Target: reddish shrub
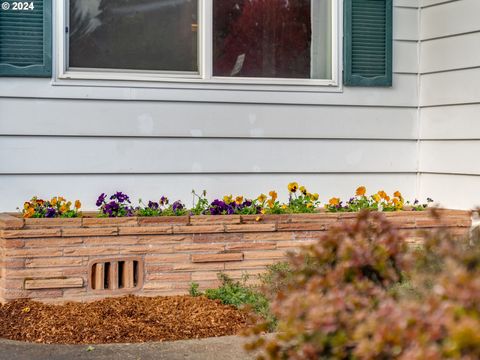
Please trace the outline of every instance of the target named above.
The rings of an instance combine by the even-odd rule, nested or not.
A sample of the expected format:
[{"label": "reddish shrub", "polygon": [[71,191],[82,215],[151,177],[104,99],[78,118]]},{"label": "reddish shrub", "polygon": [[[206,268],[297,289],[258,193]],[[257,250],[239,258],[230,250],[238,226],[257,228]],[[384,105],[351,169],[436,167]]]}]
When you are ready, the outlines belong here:
[{"label": "reddish shrub", "polygon": [[[403,239],[389,224],[382,215],[362,213],[354,223],[340,226],[330,231],[315,245],[305,249],[299,254],[291,257],[290,261],[293,272],[287,288],[276,295],[271,307],[279,322],[278,333],[270,340],[255,340],[249,347],[263,350],[262,358],[279,359],[474,359],[480,358],[480,246],[454,239],[445,230],[425,237],[424,247],[410,249]],[[260,333],[259,327],[253,333]]]}]

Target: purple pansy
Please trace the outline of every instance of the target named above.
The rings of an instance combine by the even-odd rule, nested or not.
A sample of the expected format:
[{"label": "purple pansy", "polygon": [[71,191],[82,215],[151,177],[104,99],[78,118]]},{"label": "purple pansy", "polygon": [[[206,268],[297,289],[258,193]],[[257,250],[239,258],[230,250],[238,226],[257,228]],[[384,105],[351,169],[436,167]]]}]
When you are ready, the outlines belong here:
[{"label": "purple pansy", "polygon": [[98,198],[96,204],[97,207],[99,207],[104,203],[107,196],[105,193],[102,193]]},{"label": "purple pansy", "polygon": [[208,211],[209,211],[211,215],[234,214],[234,208],[231,204],[227,204],[223,201],[217,199],[212,202]]},{"label": "purple pansy", "polygon": [[118,202],[123,203],[125,202],[130,203],[130,199],[129,199],[128,195],[125,194],[121,192],[117,192],[109,198],[111,199],[109,200],[118,200]]},{"label": "purple pansy", "polygon": [[172,206],[173,211],[175,212],[180,211],[184,209],[184,205],[179,201],[175,201]]},{"label": "purple pansy", "polygon": [[55,209],[50,207],[50,208],[47,209],[45,215],[46,218],[54,218],[56,214],[56,210]]},{"label": "purple pansy", "polygon": [[148,205],[148,209],[149,208],[153,210],[157,210],[159,208],[159,204],[156,202],[149,201]]}]

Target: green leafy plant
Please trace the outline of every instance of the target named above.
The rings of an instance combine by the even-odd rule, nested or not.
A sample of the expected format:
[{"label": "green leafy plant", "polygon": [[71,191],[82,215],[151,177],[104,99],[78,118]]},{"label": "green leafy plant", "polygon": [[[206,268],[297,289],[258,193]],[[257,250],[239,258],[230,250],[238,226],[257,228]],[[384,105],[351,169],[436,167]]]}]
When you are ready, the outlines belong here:
[{"label": "green leafy plant", "polygon": [[279,262],[274,264],[268,265],[265,272],[259,275],[259,278],[261,285],[262,292],[270,299],[274,298],[277,294],[286,289],[291,282],[293,278],[293,274],[291,266],[288,262]]},{"label": "green leafy plant", "polygon": [[190,283],[189,292],[190,296],[195,297],[201,296],[202,294],[199,290],[199,284],[195,282],[191,282],[193,283]]},{"label": "green leafy plant", "polygon": [[138,216],[180,216],[185,215],[188,211],[181,201],[176,201],[172,204],[170,204],[169,199],[163,195],[158,202],[151,201],[150,200],[146,206],[140,198],[139,202],[140,206],[135,209],[135,214]]},{"label": "green leafy plant", "polygon": [[266,214],[284,214],[289,212],[287,204],[283,204],[278,201],[278,195],[276,191],[273,190],[269,192],[270,199],[262,193],[257,199],[258,203],[259,203],[261,208],[262,208],[261,213]]},{"label": "green leafy plant", "polygon": [[274,329],[276,320],[272,315],[270,311],[269,299],[256,287],[248,285],[247,282],[249,277],[246,275],[242,276],[242,280],[234,280],[226,274],[221,272],[217,275],[221,283],[219,287],[207,289],[203,293],[198,290],[198,283],[191,283],[189,292],[191,296],[198,296],[202,295],[214,300],[220,300],[223,304],[230,305],[240,309],[242,308],[246,308],[251,310],[269,324],[268,326],[270,329]]},{"label": "green leafy plant", "polygon": [[291,183],[288,185],[289,193],[289,199],[288,208],[289,212],[296,213],[312,213],[316,211],[320,204],[319,200],[319,195],[310,193],[304,186],[300,186],[296,183]]},{"label": "green leafy plant", "polygon": [[197,194],[194,189],[193,191],[192,189],[193,201],[193,206],[190,212],[193,215],[201,215],[205,213],[209,206],[209,202],[207,198],[206,197],[207,193],[204,189],[201,194]]}]

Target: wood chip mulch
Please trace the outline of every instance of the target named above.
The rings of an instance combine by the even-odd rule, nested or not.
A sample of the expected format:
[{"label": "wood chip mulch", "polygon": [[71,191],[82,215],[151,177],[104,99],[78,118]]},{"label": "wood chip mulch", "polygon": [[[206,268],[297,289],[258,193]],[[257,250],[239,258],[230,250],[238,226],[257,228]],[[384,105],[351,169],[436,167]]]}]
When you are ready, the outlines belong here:
[{"label": "wood chip mulch", "polygon": [[250,318],[248,313],[203,297],[177,296],[152,298],[128,296],[127,297],[107,299],[90,303],[69,303],[62,305],[51,305],[25,300],[19,300],[0,306],[0,338],[48,344],[89,344],[112,343],[132,343],[156,341],[168,341],[234,335],[249,326]]}]

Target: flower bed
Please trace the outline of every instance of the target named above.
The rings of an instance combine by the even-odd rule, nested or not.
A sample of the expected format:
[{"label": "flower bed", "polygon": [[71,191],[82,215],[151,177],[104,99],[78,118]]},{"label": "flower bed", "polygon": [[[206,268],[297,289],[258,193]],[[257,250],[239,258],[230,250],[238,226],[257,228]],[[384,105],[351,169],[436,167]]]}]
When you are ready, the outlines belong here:
[{"label": "flower bed", "polygon": [[[65,218],[23,218],[10,214],[0,214],[0,301],[5,302],[20,298],[28,298],[48,302],[87,301],[127,294],[150,296],[187,294],[191,282],[200,283],[200,289],[218,285],[217,273],[223,271],[233,278],[240,278],[244,272],[253,275],[263,272],[266,265],[279,261],[285,257],[286,252],[318,241],[329,227],[338,223],[353,221],[356,214],[348,212],[317,212],[305,214],[273,214],[200,216],[114,217],[100,217],[96,214],[85,214],[81,217]],[[470,211],[436,210],[441,218],[433,217],[427,211],[401,211],[384,213],[386,217],[412,242],[418,242],[421,238],[417,231],[446,227],[458,234],[467,234],[471,225]]]},{"label": "flower bed", "polygon": [[[234,196],[230,194],[223,196],[222,200],[216,199],[211,202],[207,199],[205,190],[199,195],[193,190],[193,207],[188,209],[179,199],[171,204],[168,198],[162,195],[159,201],[148,201],[147,205],[139,198],[139,206],[133,206],[130,197],[122,192],[117,192],[109,196],[104,193],[100,194],[95,204],[99,210],[98,217],[129,217],[136,216],[145,217],[195,215],[238,215],[314,213],[319,211],[336,212],[357,212],[363,210],[389,212],[407,210],[421,211],[426,209],[433,200],[428,198],[426,203],[421,204],[417,198],[413,203],[404,199],[401,193],[397,190],[390,197],[383,189],[371,195],[367,195],[365,186],[361,186],[357,188],[354,196],[344,203],[340,198],[334,197],[324,204],[319,199],[319,194],[309,192],[305,186],[300,186],[295,181],[288,185],[288,202],[279,202],[277,191],[271,190],[268,195],[260,194],[256,199],[247,199],[242,195]],[[73,203],[58,195],[50,200],[44,200],[34,196],[31,200],[24,203],[21,215],[25,218],[71,218],[82,217],[81,203],[78,199]]]}]

